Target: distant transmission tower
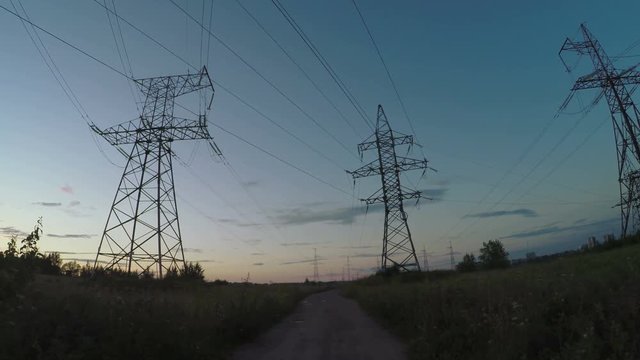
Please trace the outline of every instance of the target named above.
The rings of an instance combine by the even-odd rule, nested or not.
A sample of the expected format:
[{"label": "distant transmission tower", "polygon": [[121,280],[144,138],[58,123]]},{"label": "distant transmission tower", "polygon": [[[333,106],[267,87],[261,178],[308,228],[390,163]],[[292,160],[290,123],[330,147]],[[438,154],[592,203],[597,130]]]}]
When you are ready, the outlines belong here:
[{"label": "distant transmission tower", "polygon": [[319,279],[318,260],[317,254],[317,250],[318,249],[314,248],[314,259],[313,263],[314,267],[313,281],[318,283]]},{"label": "distant transmission tower", "polygon": [[449,248],[450,264],[451,270],[454,270],[455,268],[455,261],[453,249],[451,240],[450,242],[449,240]]},{"label": "distant transmission tower", "polygon": [[423,271],[427,271],[428,273],[429,269],[428,258],[426,250],[426,246],[424,246],[422,251],[423,259]]},{"label": "distant transmission tower", "polygon": [[364,142],[358,145],[358,150],[361,156],[365,150],[377,149],[378,158],[354,171],[348,171],[354,179],[376,175],[381,177],[382,187],[367,199],[360,199],[368,205],[383,203],[385,207],[385,217],[381,270],[397,266],[402,271],[420,271],[420,265],[417,259],[413,242],[407,222],[407,215],[404,209],[403,201],[409,199],[420,199],[422,195],[421,191],[412,190],[400,185],[400,175],[402,171],[422,169],[424,173],[428,168],[427,159],[419,160],[396,155],[396,147],[402,145],[413,145],[414,141],[413,136],[401,134],[391,130],[389,123],[384,112],[383,107],[379,104],[375,133]]},{"label": "distant transmission tower", "polygon": [[[618,175],[620,191],[621,227],[621,236],[625,237],[630,231],[636,232],[640,223],[640,146],[638,138],[640,131],[640,114],[631,97],[632,92],[640,82],[640,72],[636,71],[637,65],[625,70],[618,70],[605,52],[602,46],[589,31],[585,25],[581,23],[580,28],[582,36],[581,40],[566,39],[560,51],[560,56],[568,72],[572,70],[562,58],[562,52],[575,52],[581,55],[589,55],[595,71],[579,78],[572,87],[571,93],[563,105],[566,106],[573,95],[577,90],[600,88],[601,92],[596,102],[604,95],[608,104],[612,120],[616,145],[618,165]],[[627,89],[628,84],[632,89]]]},{"label": "distant transmission tower", "polygon": [[[100,243],[94,266],[104,262],[106,269],[117,268],[131,272],[132,270],[146,272],[162,277],[164,271],[181,268],[184,264],[184,254],[178,216],[174,183],[172,142],[180,140],[207,140],[215,153],[222,156],[209,133],[205,115],[199,115],[197,121],[174,117],[174,102],[177,97],[197,91],[211,89],[212,93],[209,108],[213,99],[213,86],[206,67],[202,67],[201,73],[158,77],[135,80],[140,90],[146,97],[141,117],[136,121],[128,122],[103,130],[91,125],[92,130],[104,138],[128,158],[107,221]],[[128,155],[120,146],[129,144],[134,145]]]}]

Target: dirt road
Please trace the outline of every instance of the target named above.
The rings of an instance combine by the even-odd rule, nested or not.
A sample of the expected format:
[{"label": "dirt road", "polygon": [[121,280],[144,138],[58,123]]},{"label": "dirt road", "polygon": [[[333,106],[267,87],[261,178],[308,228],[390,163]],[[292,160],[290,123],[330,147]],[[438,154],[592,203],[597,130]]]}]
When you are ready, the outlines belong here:
[{"label": "dirt road", "polygon": [[386,360],[397,359],[406,359],[404,345],[382,328],[363,312],[355,302],[340,295],[337,289],[309,296],[301,303],[294,312],[254,342],[241,347],[233,356],[233,360],[279,359],[314,360],[343,359],[354,360],[365,359],[369,360],[382,359]]}]

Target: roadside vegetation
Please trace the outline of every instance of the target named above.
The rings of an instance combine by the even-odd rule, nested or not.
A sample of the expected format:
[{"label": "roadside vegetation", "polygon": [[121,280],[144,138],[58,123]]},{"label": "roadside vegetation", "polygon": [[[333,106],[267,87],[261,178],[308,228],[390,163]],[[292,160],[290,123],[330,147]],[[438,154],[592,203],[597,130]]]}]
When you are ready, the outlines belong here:
[{"label": "roadside vegetation", "polygon": [[345,287],[345,293],[359,302],[364,309],[408,342],[411,359],[640,359],[640,252],[640,245],[637,238],[607,242],[587,252],[573,253],[543,261],[538,259],[506,269],[509,264],[499,260],[507,254],[497,241],[484,243],[478,262],[472,254],[467,254],[455,271],[441,271],[418,274],[376,275]]},{"label": "roadside vegetation", "polygon": [[42,226],[39,221],[33,232],[23,240],[11,239],[6,250],[0,254],[0,359],[224,359],[237,346],[252,339],[289,313],[301,299],[312,292],[320,290],[319,286],[290,284],[258,285],[246,282],[233,284],[223,280],[205,282],[200,264],[188,264],[184,270],[170,273],[163,279],[154,279],[144,274],[131,275],[125,272],[100,270],[90,276],[90,269],[71,262],[63,265],[58,254],[42,255],[37,248]]}]

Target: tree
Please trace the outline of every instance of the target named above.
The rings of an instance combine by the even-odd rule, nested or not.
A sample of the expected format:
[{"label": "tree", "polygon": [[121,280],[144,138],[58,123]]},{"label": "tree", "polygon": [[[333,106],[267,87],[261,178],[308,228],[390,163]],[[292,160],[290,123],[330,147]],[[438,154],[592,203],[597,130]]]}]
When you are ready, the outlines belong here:
[{"label": "tree", "polygon": [[82,266],[75,261],[70,261],[61,266],[61,271],[62,273],[67,276],[79,276],[82,268]]},{"label": "tree", "polygon": [[12,235],[8,243],[7,244],[7,250],[5,250],[4,255],[7,257],[17,257],[18,255],[17,244],[16,239],[16,235]]},{"label": "tree", "polygon": [[40,235],[42,232],[42,216],[37,221],[33,231],[24,239],[21,241],[20,254],[20,258],[31,259],[40,258],[44,256],[39,253],[39,248],[38,250],[37,243],[40,239]]},{"label": "tree", "polygon": [[508,253],[505,249],[502,243],[498,240],[491,240],[487,242],[483,242],[483,246],[480,250],[480,254],[479,258],[480,262],[484,268],[488,269],[505,268],[509,266]]},{"label": "tree", "polygon": [[463,272],[467,272],[474,271],[477,269],[477,265],[475,257],[472,253],[468,253],[464,255],[462,262],[458,263],[456,267],[457,270]]},{"label": "tree", "polygon": [[203,281],[204,279],[204,270],[198,262],[194,263],[190,262],[184,265],[186,266],[180,271],[180,277],[184,279],[190,279],[194,280]]}]

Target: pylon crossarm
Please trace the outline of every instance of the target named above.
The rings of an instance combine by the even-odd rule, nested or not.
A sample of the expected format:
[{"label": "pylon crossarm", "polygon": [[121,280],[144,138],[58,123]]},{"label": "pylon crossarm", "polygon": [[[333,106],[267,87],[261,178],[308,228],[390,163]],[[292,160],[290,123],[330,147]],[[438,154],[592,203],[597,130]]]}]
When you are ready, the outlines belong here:
[{"label": "pylon crossarm", "polygon": [[136,134],[136,129],[140,126],[133,121],[129,121],[108,128],[103,130],[98,128],[94,123],[89,125],[92,131],[101,136],[108,142],[112,145],[116,146],[118,145],[130,143],[128,139],[135,138]]},{"label": "pylon crossarm", "polygon": [[392,130],[393,137],[394,141],[394,145],[413,145],[414,143],[414,139],[412,135],[405,135]]},{"label": "pylon crossarm", "polygon": [[612,78],[607,78],[606,74],[602,71],[596,72],[579,78],[571,89],[573,90],[581,90],[586,89],[601,88],[608,85],[607,82],[612,81],[617,85],[635,85],[640,83],[640,72],[633,70],[623,75],[616,76]]},{"label": "pylon crossarm", "polygon": [[374,175],[380,175],[381,173],[380,166],[378,160],[374,160],[356,170],[352,171],[347,171],[354,179],[359,178],[366,177]]},{"label": "pylon crossarm", "polygon": [[425,159],[421,160],[399,156],[396,156],[398,169],[402,171],[424,169],[428,168],[428,161]]},{"label": "pylon crossarm", "polygon": [[[360,200],[366,203],[366,205],[371,205],[379,203],[384,203],[385,201],[384,195],[376,196],[375,195],[365,199]],[[422,197],[422,193],[419,191],[415,191],[413,192],[403,192],[402,195],[402,200],[415,199],[423,198]]]},{"label": "pylon crossarm", "polygon": [[102,130],[98,129],[94,124],[90,125],[91,129],[112,145],[132,144],[142,141],[148,141],[152,142],[159,141],[170,142],[176,140],[198,140],[200,139],[207,140],[211,139],[206,123],[200,119],[196,120],[177,118],[173,118],[174,120],[172,125],[164,127],[150,127],[138,128],[136,122],[129,122],[121,124]]},{"label": "pylon crossarm", "polygon": [[189,74],[170,76],[156,77],[140,79],[135,79],[134,81],[138,86],[143,94],[150,96],[154,96],[158,89],[170,87],[176,90],[172,95],[174,98],[196,91],[208,88],[214,91],[212,82],[205,66],[198,74]]},{"label": "pylon crossarm", "polygon": [[373,149],[376,149],[376,144],[378,143],[374,140],[372,141],[368,141],[358,144],[358,152],[361,154],[365,151]]}]

